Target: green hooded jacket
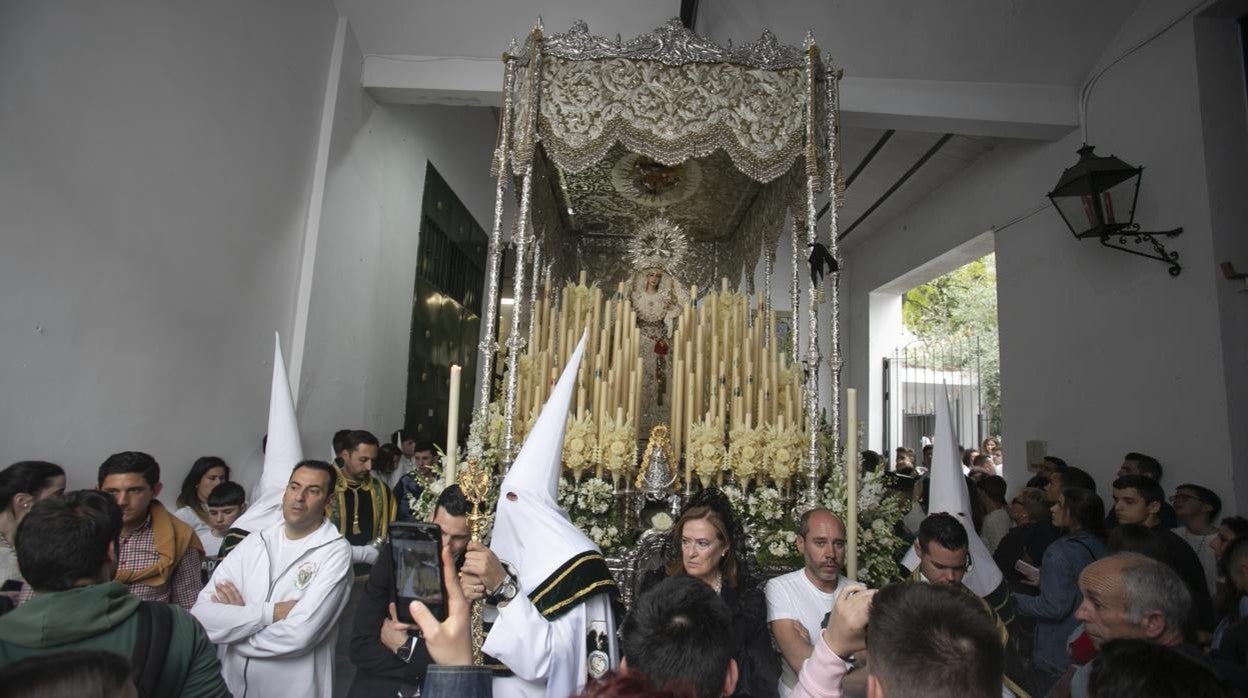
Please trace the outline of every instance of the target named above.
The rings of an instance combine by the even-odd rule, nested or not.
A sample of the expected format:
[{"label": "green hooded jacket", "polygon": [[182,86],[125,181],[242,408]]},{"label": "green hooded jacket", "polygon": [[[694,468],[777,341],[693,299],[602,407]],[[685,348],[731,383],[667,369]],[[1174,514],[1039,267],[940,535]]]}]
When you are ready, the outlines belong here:
[{"label": "green hooded jacket", "polygon": [[[40,593],[21,606],[0,617],[0,668],[33,655],[76,650],[106,650],[131,658],[138,633],[138,614],[140,600],[129,593],[125,585],[116,581],[55,592]],[[156,690],[158,696],[193,698],[217,698],[231,696],[223,680],[216,649],[196,620],[180,607],[170,606],[172,627],[169,644]]]}]

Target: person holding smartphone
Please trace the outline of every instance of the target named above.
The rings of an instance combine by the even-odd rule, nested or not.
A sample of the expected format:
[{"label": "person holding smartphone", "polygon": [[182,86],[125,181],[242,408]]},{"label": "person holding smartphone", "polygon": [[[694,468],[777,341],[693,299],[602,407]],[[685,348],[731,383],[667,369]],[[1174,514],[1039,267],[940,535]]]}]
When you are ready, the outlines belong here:
[{"label": "person holding smartphone", "polygon": [[[434,661],[425,642],[417,632],[411,618],[394,602],[403,596],[395,570],[394,540],[401,532],[392,528],[390,542],[383,546],[366,583],[353,619],[353,633],[350,644],[350,658],[357,670],[347,698],[363,698],[375,696],[414,696]],[[453,586],[470,602],[483,598],[505,604],[502,598],[490,597],[489,591],[502,591],[508,576],[507,570],[494,554],[479,544],[470,544],[470,532],[467,517],[470,507],[458,485],[452,485],[441,491],[431,522],[440,528],[443,548],[450,554],[456,571],[454,576],[443,575],[447,595]],[[489,659],[485,662],[500,674],[506,670],[496,660]],[[415,581],[410,571],[404,585]]]}]

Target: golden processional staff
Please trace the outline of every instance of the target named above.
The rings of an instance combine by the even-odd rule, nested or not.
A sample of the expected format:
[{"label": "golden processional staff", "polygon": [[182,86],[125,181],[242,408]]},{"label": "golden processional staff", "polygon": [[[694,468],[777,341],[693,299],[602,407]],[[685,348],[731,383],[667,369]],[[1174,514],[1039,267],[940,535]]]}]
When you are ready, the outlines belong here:
[{"label": "golden processional staff", "polygon": [[[481,504],[487,501],[492,479],[489,469],[482,466],[478,457],[469,457],[465,468],[458,473],[458,483],[465,497],[472,505],[472,510],[467,516],[470,529],[471,541],[481,543],[485,522],[489,515],[481,511]],[[483,613],[483,598],[472,602],[471,617],[471,630],[474,664],[479,666],[483,664],[482,647],[485,639]]]}]

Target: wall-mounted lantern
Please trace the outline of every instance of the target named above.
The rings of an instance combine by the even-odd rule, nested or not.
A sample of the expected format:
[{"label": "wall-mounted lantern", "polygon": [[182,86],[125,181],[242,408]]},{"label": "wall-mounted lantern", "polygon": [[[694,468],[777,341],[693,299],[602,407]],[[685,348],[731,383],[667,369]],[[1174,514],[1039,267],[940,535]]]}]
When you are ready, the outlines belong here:
[{"label": "wall-mounted lantern", "polygon": [[[1064,171],[1055,187],[1048,195],[1076,239],[1097,238],[1104,246],[1167,263],[1170,275],[1177,276],[1181,271],[1177,252],[1170,252],[1157,240],[1157,236],[1174,237],[1182,233],[1182,227],[1162,232],[1142,232],[1134,219],[1143,167],[1130,166],[1114,156],[1104,157],[1095,155],[1093,146],[1085,144],[1079,149],[1080,160]],[[1150,243],[1155,253],[1132,249],[1128,244],[1140,245]]]}]

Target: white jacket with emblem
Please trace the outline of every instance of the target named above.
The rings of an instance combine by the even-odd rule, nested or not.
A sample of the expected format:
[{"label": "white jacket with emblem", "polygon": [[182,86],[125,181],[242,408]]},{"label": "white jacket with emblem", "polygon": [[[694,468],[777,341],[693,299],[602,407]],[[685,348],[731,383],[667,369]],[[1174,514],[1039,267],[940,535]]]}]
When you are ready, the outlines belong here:
[{"label": "white jacket with emblem", "polygon": [[[219,647],[225,682],[236,698],[252,698],[293,695],[329,698],[332,694],[336,622],[349,598],[351,579],[351,547],[333,524],[326,520],[304,542],[308,547],[274,578],[270,578],[270,560],[276,558],[285,522],[248,536],[220,562],[191,611]],[[246,605],[238,606],[212,601],[217,583],[230,581],[240,592]],[[273,623],[273,608],[277,602],[298,600],[284,620]]]}]

